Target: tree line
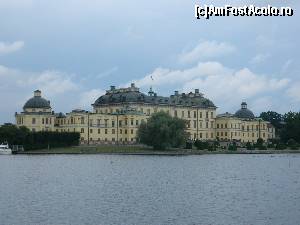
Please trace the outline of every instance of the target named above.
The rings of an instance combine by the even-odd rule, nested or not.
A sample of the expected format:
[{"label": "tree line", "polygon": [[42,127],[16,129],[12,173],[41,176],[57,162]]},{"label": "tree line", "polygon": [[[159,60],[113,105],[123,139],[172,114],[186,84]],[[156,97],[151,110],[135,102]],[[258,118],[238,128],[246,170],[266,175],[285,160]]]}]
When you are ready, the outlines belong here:
[{"label": "tree line", "polygon": [[0,143],[8,142],[11,145],[22,145],[25,151],[28,150],[51,148],[75,146],[79,144],[80,134],[76,132],[52,132],[48,131],[32,132],[27,128],[23,126],[22,127],[18,127],[12,124],[5,124],[0,127]]},{"label": "tree line", "polygon": [[290,112],[283,114],[278,113],[273,111],[270,111],[266,112],[262,112],[259,117],[266,121],[269,121],[275,128],[278,138],[281,142],[286,144],[287,143],[293,141],[299,143],[300,143],[300,112]]}]

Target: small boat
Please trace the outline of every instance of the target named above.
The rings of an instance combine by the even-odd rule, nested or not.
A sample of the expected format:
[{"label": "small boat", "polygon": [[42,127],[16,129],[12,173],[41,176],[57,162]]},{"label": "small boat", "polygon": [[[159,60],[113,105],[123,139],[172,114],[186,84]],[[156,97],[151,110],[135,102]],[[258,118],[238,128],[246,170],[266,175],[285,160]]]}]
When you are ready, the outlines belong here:
[{"label": "small boat", "polygon": [[0,154],[12,154],[12,151],[9,147],[8,143],[3,143],[1,144],[0,145]]}]

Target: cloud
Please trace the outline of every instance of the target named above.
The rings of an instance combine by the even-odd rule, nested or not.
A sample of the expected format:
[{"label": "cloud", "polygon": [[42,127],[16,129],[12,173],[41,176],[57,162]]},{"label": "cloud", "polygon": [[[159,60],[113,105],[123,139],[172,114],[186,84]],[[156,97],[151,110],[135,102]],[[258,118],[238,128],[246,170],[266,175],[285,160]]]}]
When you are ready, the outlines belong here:
[{"label": "cloud", "polygon": [[285,75],[285,74],[289,72],[291,65],[292,67],[293,61],[294,60],[290,59],[286,61],[283,65],[281,69],[281,74]]},{"label": "cloud", "polygon": [[97,75],[96,78],[100,79],[101,78],[107,77],[113,74],[118,71],[118,67],[116,66],[114,67],[109,69]]},{"label": "cloud", "polygon": [[79,103],[78,107],[79,106],[81,108],[88,108],[90,107],[92,103],[94,103],[97,98],[106,93],[105,92],[105,91],[101,89],[91,89],[93,90],[86,91],[82,93],[81,92]]},{"label": "cloud", "polygon": [[45,71],[40,73],[34,74],[32,74],[26,77],[26,79],[21,78],[17,81],[19,85],[19,86],[23,86],[36,87],[36,88],[41,90],[49,96],[53,96],[74,90],[78,89],[78,85],[73,81],[72,82],[72,77],[73,75],[68,74],[58,71],[52,71],[48,70],[50,71]]},{"label": "cloud", "polygon": [[292,85],[290,88],[288,88],[286,92],[288,95],[289,96],[294,100],[292,101],[299,102],[300,102],[300,82],[297,82],[293,84]]},{"label": "cloud", "polygon": [[208,41],[202,41],[195,47],[192,50],[181,53],[178,58],[179,62],[184,63],[191,63],[196,62],[201,60],[218,58],[232,53],[236,51],[236,48],[232,44],[224,42]]},{"label": "cloud", "polygon": [[25,71],[0,65],[0,102],[7,102],[7,104],[0,104],[0,110],[3,115],[0,119],[0,123],[2,122],[13,121],[14,112],[21,111],[24,104],[32,95],[32,92],[37,89],[41,90],[43,96],[51,101],[51,105],[55,111],[61,110],[69,112],[78,100],[75,96],[78,96],[82,86],[75,81],[75,75],[52,70],[37,72]]},{"label": "cloud", "polygon": [[[218,62],[207,62],[201,63],[193,67],[182,70],[174,70],[162,68],[158,68],[153,71],[153,73],[149,74],[142,78],[134,81],[139,87],[147,87],[152,86],[156,89],[164,90],[167,88],[175,90],[179,90],[185,92],[189,92],[197,88],[198,89],[212,100],[223,110],[231,109],[231,107],[237,107],[242,100],[255,100],[256,98],[260,98],[264,96],[274,96],[279,91],[289,87],[290,80],[285,78],[281,79],[261,74],[256,74],[247,68],[237,69],[228,68]],[[272,101],[277,101],[273,97]]]},{"label": "cloud", "polygon": [[259,53],[261,54],[258,54],[251,59],[250,62],[252,64],[259,64],[264,62],[268,59],[269,59],[271,55],[268,53],[264,53],[266,54]]},{"label": "cloud", "polygon": [[7,54],[12,53],[18,51],[23,48],[24,44],[24,42],[22,41],[17,41],[12,43],[0,42],[0,55],[3,54]]}]

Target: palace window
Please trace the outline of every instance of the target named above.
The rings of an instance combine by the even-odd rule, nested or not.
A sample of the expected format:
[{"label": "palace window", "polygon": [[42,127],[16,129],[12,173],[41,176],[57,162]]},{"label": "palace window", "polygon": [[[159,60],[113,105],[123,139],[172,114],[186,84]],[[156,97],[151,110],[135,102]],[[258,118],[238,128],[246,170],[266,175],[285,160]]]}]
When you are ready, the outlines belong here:
[{"label": "palace window", "polygon": [[213,112],[211,112],[211,118],[215,117],[213,116]]},{"label": "palace window", "polygon": [[115,127],[115,122],[116,121],[112,120],[112,127]]},{"label": "palace window", "polygon": [[36,122],[36,118],[32,118],[32,124],[35,124]]},{"label": "palace window", "polygon": [[98,134],[100,134],[100,129],[98,129]]},{"label": "palace window", "polygon": [[93,129],[90,129],[90,133],[92,134],[93,133]]},{"label": "palace window", "polygon": [[194,118],[198,117],[197,116],[197,112],[195,110],[194,112]]},{"label": "palace window", "polygon": [[109,133],[108,132],[106,128],[105,130],[105,134]]},{"label": "palace window", "polygon": [[134,122],[132,118],[131,120],[131,126],[135,125],[134,124]]},{"label": "palace window", "polygon": [[115,129],[112,129],[112,134],[115,134]]},{"label": "palace window", "polygon": [[209,114],[210,113],[206,112],[206,118],[209,118]]},{"label": "palace window", "polygon": [[194,120],[193,123],[194,121],[194,128],[196,128],[196,122],[198,121]]},{"label": "palace window", "polygon": [[139,124],[139,121],[137,119],[136,121],[136,126],[140,125]]},{"label": "palace window", "polygon": [[190,111],[188,111],[188,118],[190,118]]},{"label": "palace window", "polygon": [[200,118],[202,118],[202,112],[200,112]]},{"label": "palace window", "polygon": [[131,134],[133,134],[133,129],[131,129]]},{"label": "palace window", "polygon": [[81,128],[81,133],[84,133],[84,128]]}]

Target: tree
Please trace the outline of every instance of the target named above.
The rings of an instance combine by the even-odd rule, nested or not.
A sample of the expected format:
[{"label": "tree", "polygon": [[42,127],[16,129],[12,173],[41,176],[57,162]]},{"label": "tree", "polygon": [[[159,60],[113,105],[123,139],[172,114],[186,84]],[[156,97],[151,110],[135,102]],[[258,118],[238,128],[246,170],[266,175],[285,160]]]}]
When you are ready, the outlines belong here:
[{"label": "tree", "polygon": [[282,121],[283,123],[283,116],[280,114],[276,112],[272,111],[267,111],[269,112],[263,112],[260,114],[260,118],[261,118],[266,121],[268,121],[275,127],[276,131],[279,131],[283,126]]},{"label": "tree", "polygon": [[289,112],[284,115],[284,121],[285,123],[281,133],[280,134],[281,140],[285,143],[287,143],[288,140],[293,139],[297,142],[300,143],[300,112]]},{"label": "tree", "polygon": [[179,147],[183,145],[187,139],[187,135],[185,131],[186,125],[186,121],[175,117],[172,117],[168,114],[164,112],[159,112],[153,114],[149,119],[147,123],[142,123],[138,130],[138,138],[141,143],[151,146],[155,149],[165,149],[169,147]]},{"label": "tree", "polygon": [[205,150],[209,148],[209,143],[206,141],[202,141],[197,139],[194,143],[195,147],[199,150]]},{"label": "tree", "polygon": [[30,150],[47,148],[48,146],[53,147],[61,147],[74,146],[79,144],[80,134],[75,132],[53,132],[49,131],[31,132],[28,128],[24,127],[18,127],[12,124],[6,124],[0,127],[0,143],[7,141],[10,145],[23,145],[25,150]]}]

